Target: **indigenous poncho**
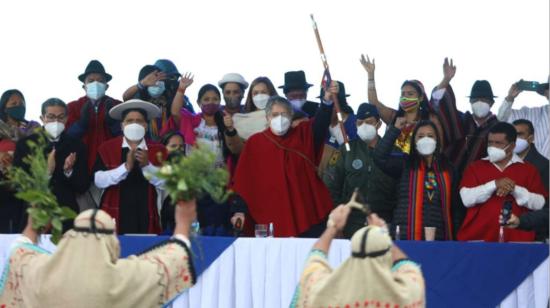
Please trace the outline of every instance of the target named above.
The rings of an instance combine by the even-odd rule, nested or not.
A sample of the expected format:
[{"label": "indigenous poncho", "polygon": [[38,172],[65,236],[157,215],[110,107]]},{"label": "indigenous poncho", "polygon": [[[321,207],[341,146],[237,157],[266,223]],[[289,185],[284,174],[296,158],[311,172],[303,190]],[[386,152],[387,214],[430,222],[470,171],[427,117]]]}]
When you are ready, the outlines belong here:
[{"label": "indigenous poncho", "polygon": [[138,256],[131,256],[127,259],[119,259],[120,248],[118,240],[114,233],[114,223],[111,217],[103,211],[90,209],[80,214],[74,221],[75,229],[67,232],[52,255],[32,243],[23,243],[14,247],[0,283],[0,307],[158,307],[171,300],[179,293],[188,288],[196,281],[188,247],[180,240],[171,240],[157,246]]},{"label": "indigenous poncho", "polygon": [[376,226],[367,226],[356,232],[352,238],[352,256],[348,259],[338,268],[333,270],[330,266],[325,254],[318,250],[313,250],[308,259],[292,302],[290,307],[425,307],[425,288],[423,276],[418,265],[412,261],[406,260],[398,261],[392,268],[392,258],[390,250],[392,243],[390,238],[386,231]]}]

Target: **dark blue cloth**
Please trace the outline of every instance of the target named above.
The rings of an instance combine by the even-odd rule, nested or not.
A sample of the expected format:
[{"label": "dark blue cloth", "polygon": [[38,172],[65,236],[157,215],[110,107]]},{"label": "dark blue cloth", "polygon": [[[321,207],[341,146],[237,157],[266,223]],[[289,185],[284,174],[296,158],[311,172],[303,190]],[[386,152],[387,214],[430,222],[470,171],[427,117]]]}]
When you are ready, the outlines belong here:
[{"label": "dark blue cloth", "polygon": [[544,244],[480,243],[448,242],[428,242],[398,241],[397,245],[406,253],[411,260],[420,263],[426,283],[426,299],[427,307],[494,307],[498,305],[549,256],[548,245]]},{"label": "dark blue cloth", "polygon": [[[224,250],[230,246],[236,238],[228,237],[215,237],[199,236],[201,237],[191,238],[191,248],[193,256],[193,262],[196,274],[198,278],[206,268],[223,253]],[[121,247],[121,258],[125,258],[131,255],[141,253],[149,248],[169,239],[169,236],[119,236]]]}]

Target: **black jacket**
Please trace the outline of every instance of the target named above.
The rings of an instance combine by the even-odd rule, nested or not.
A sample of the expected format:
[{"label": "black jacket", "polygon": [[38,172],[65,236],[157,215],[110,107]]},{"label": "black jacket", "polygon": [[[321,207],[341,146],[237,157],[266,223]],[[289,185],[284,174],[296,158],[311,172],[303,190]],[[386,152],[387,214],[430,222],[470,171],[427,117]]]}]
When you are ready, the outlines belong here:
[{"label": "black jacket", "polygon": [[547,190],[549,189],[549,160],[539,153],[532,143],[530,150],[529,150],[524,160],[524,161],[528,162],[535,166],[539,172],[541,178],[544,185]]},{"label": "black jacket", "polygon": [[[50,180],[50,185],[52,192],[56,197],[59,205],[69,207],[77,213],[79,212],[79,207],[76,200],[76,195],[83,193],[88,189],[90,182],[87,166],[87,152],[85,146],[81,141],[74,138],[63,132],[58,142],[50,142],[46,147],[44,155],[48,155],[55,145],[56,153],[56,163],[54,171]],[[38,141],[39,134],[33,134],[17,142],[14,157],[13,165],[28,170],[28,166],[22,159],[30,154],[30,149],[27,143],[28,140]],[[72,173],[69,177],[65,176],[63,169],[65,160],[72,152],[76,153],[76,159]]]},{"label": "black jacket", "polygon": [[547,207],[541,208],[543,209],[528,212],[520,216],[519,219],[520,223],[519,224],[518,229],[529,231],[536,231],[536,240],[542,240],[547,239],[549,235],[549,208]]}]

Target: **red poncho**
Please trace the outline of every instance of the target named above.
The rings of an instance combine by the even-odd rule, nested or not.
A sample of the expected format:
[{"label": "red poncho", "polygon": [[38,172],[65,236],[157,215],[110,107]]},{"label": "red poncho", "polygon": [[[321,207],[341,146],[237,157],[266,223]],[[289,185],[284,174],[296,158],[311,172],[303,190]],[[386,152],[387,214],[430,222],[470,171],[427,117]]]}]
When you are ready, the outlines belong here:
[{"label": "red poncho", "polygon": [[[237,165],[233,188],[246,202],[252,219],[259,224],[266,224],[273,222],[275,235],[279,237],[297,236],[327,217],[333,206],[328,190],[317,174],[313,164],[318,165],[322,151],[322,147],[316,151],[314,145],[312,120],[301,123],[283,136],[276,136],[268,129],[249,138],[241,154]],[[292,150],[285,150],[276,145],[273,141],[286,148]],[[306,159],[294,151],[300,152]]]},{"label": "red poncho", "polygon": [[[467,213],[463,223],[458,233],[458,240],[483,240],[493,242],[499,241],[499,217],[503,204],[506,199],[512,200],[512,213],[518,217],[531,210],[522,206],[518,206],[515,199],[510,195],[503,197],[497,197],[496,192],[484,203],[475,205],[467,210]],[[516,185],[526,188],[529,192],[543,195],[546,198],[548,194],[543,184],[537,171],[531,164],[525,163],[513,163],[501,172],[492,163],[487,160],[480,160],[471,164],[465,171],[460,187],[464,187],[471,188],[479,186],[491,181],[506,177],[514,181]],[[505,241],[533,241],[535,238],[535,232],[531,232],[514,229],[504,228],[504,237]]]}]

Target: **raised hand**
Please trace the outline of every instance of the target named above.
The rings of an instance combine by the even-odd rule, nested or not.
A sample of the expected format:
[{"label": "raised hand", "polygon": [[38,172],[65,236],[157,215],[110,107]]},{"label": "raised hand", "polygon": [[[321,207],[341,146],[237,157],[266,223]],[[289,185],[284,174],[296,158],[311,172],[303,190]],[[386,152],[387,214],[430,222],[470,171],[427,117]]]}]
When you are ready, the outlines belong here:
[{"label": "raised hand", "polygon": [[341,231],[344,227],[347,221],[347,219],[351,211],[351,207],[344,205],[339,205],[339,206],[332,210],[332,212],[330,213],[327,225],[329,227],[334,227],[337,231]]},{"label": "raised hand", "polygon": [[368,54],[365,59],[365,55],[362,54],[360,59],[360,63],[361,63],[365,70],[369,75],[369,76],[374,75],[375,69],[375,59],[373,58],[371,63],[370,57],[369,59]]},{"label": "raised hand", "polygon": [[445,58],[444,60],[443,69],[444,81],[448,83],[453,79],[456,73],[456,67],[453,63],[453,60],[451,59]]},{"label": "raised hand", "polygon": [[186,89],[193,83],[194,79],[194,75],[189,72],[186,72],[181,78],[179,82],[179,86],[178,89],[183,91]]},{"label": "raised hand", "polygon": [[64,172],[68,172],[72,171],[76,160],[76,153],[74,152],[72,153],[66,157],[63,168]]},{"label": "raised hand", "polygon": [[134,149],[130,149],[127,154],[126,159],[125,165],[128,172],[130,172],[132,169],[135,163],[136,157],[136,150]]},{"label": "raised hand", "polygon": [[148,165],[149,163],[148,151],[147,150],[143,150],[138,148],[135,153],[135,157],[136,159],[139,163],[140,167],[144,167]]},{"label": "raised hand", "polygon": [[141,80],[140,79],[140,84],[146,87],[150,86],[154,86],[157,82],[158,81],[163,80],[166,78],[166,74],[163,72],[157,70],[153,72],[152,72],[147,75]]},{"label": "raised hand", "polygon": [[515,99],[522,91],[518,86],[519,81],[515,83],[510,87],[507,97],[504,99],[509,102],[514,102]]},{"label": "raised hand", "polygon": [[368,224],[370,225],[374,225],[382,228],[386,228],[386,223],[382,218],[378,217],[376,213],[371,213],[367,218]]},{"label": "raised hand", "polygon": [[396,119],[394,125],[396,128],[401,130],[405,125],[406,123],[406,118],[404,117],[399,117],[397,118]]},{"label": "raised hand", "polygon": [[324,100],[327,101],[332,101],[332,97],[335,96],[337,96],[339,91],[339,85],[337,81],[333,80],[331,83],[331,84],[328,89],[329,90],[325,92],[324,96]]},{"label": "raised hand", "polygon": [[234,128],[234,123],[232,117],[229,113],[224,110],[223,112],[224,116],[223,119],[225,127],[230,131],[232,131]]}]

